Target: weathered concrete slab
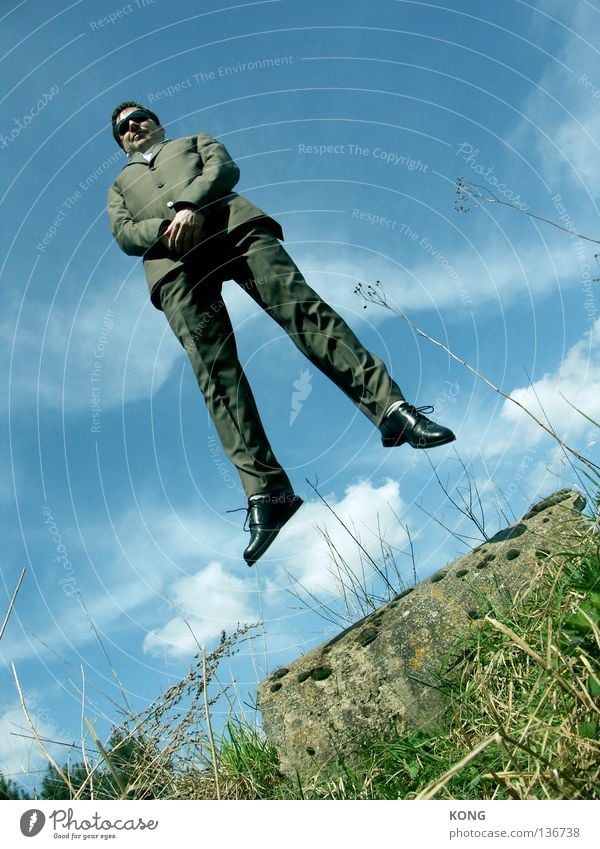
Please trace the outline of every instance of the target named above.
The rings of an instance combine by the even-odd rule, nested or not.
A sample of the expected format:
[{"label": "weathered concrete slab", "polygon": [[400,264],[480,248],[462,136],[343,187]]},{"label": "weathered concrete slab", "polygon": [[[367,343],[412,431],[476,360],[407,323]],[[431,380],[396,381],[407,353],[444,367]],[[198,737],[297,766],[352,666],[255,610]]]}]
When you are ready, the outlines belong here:
[{"label": "weathered concrete slab", "polygon": [[286,667],[276,671],[259,685],[258,700],[267,737],[278,749],[284,774],[312,777],[340,754],[349,755],[359,747],[362,737],[429,728],[440,722],[444,706],[439,692],[429,686],[462,635],[466,635],[490,609],[509,609],[531,587],[548,554],[563,551],[575,532],[588,533],[590,524],[580,515],[586,500],[577,492],[562,490],[532,508],[519,522],[402,594],[388,604]]}]

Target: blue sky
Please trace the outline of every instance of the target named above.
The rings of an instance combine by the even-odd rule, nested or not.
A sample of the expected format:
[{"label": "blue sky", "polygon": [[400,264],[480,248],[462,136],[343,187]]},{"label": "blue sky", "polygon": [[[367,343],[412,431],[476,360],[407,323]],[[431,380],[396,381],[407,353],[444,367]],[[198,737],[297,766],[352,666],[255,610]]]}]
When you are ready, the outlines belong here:
[{"label": "blue sky", "polygon": [[[448,0],[443,2],[274,0],[241,4],[179,0],[2,2],[1,54],[5,86],[0,124],[3,307],[0,323],[4,406],[0,498],[4,522],[0,613],[3,617],[22,567],[27,572],[0,648],[0,771],[16,777],[43,764],[27,739],[12,672],[13,662],[39,732],[54,740],[80,741],[81,683],[86,682],[85,712],[105,735],[121,698],[90,620],[137,710],[184,674],[197,647],[186,624],[209,650],[222,630],[262,620],[257,639],[221,670],[248,702],[264,674],[321,642],[336,627],[304,608],[291,591],[300,584],[343,613],[325,534],[353,568],[359,568],[359,550],[305,481],[313,482],[374,556],[380,554],[379,527],[408,582],[412,574],[406,526],[414,543],[419,577],[424,577],[465,550],[439,523],[472,534],[438,486],[433,468],[450,489],[464,486],[459,457],[482,491],[489,533],[503,524],[502,510],[520,516],[531,502],[576,480],[561,451],[516,408],[388,311],[361,303],[355,283],[381,281],[391,304],[540,416],[540,402],[553,427],[571,446],[598,460],[595,430],[567,402],[600,419],[599,306],[597,246],[499,204],[486,203],[460,215],[454,209],[456,177],[479,184],[499,197],[598,239],[600,96],[597,3],[509,0],[501,4]],[[104,215],[106,190],[124,163],[109,130],[112,106],[131,97],[156,110],[171,137],[205,131],[221,139],[242,169],[238,190],[283,222],[287,247],[313,286],[348,319],[363,341],[385,360],[411,402],[436,405],[436,418],[456,430],[456,445],[427,452],[381,449],[378,433],[232,282],[224,286],[240,350],[276,453],[307,503],[252,572],[243,564],[243,513],[224,512],[245,504],[235,472],[221,453],[185,354],[148,298],[141,264],[119,252]]]}]

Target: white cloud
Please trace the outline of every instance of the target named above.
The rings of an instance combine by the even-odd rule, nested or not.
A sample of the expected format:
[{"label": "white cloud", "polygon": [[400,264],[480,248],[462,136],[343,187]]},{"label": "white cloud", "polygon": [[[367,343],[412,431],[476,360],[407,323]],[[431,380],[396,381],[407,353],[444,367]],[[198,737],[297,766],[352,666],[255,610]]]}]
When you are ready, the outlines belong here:
[{"label": "white cloud", "polygon": [[97,292],[89,289],[75,314],[73,303],[55,302],[51,308],[47,305],[27,306],[27,321],[15,326],[10,313],[6,313],[0,332],[6,350],[14,349],[11,370],[11,407],[40,405],[72,412],[90,409],[95,396],[103,410],[120,406],[124,403],[149,397],[159,389],[166,379],[174,363],[184,352],[170,330],[162,314],[151,305],[141,284],[136,287],[131,280],[115,300],[107,287]]},{"label": "white cloud", "polygon": [[566,121],[557,128],[555,140],[560,153],[560,158],[564,157],[565,166],[574,171],[582,187],[586,188],[592,196],[597,196],[600,189],[600,168],[597,163],[600,152],[597,141],[600,134],[600,119],[599,104],[597,100],[585,105],[580,110],[578,120]]},{"label": "white cloud", "polygon": [[[366,556],[328,507],[314,497],[303,506],[258,564],[262,579],[263,600],[269,617],[287,616],[281,600],[291,587],[303,587],[321,598],[340,597],[340,584],[332,567],[331,550],[337,551],[337,562],[346,562],[348,570],[360,575],[365,567],[367,583],[373,575]],[[595,428],[568,405],[561,394],[593,418],[600,420],[600,320],[568,351],[556,371],[544,375],[531,386],[514,388],[512,395],[543,419],[540,403],[561,437],[575,444],[590,439]],[[560,464],[554,445],[540,438],[539,428],[511,402],[494,397],[494,413],[469,416],[478,423],[472,438],[464,430],[460,435],[459,455],[489,458],[493,476],[501,486],[516,479],[518,458],[529,451],[527,468],[519,478],[519,485],[536,494],[556,483],[556,471],[549,473],[546,467],[550,461]],[[208,567],[177,581],[165,593],[187,610],[199,643],[214,637],[222,627],[256,619],[253,584],[229,574],[220,562],[214,561]],[[328,504],[376,561],[381,557],[378,524],[385,541],[399,550],[405,548],[408,539],[397,518],[407,514],[398,481],[390,479],[380,486],[363,479],[348,487],[341,497],[325,494]],[[205,520],[197,518],[197,530],[191,517],[183,523],[191,535],[186,543],[172,518],[168,522],[156,515],[156,529],[177,563],[192,555],[207,526]],[[182,620],[175,618],[150,633],[145,641],[146,651],[164,651],[179,657],[196,648],[192,637]],[[217,522],[211,530],[211,550],[218,551],[220,547],[238,562],[244,542],[239,534],[234,538],[220,533]],[[322,529],[330,540],[330,545],[318,530]]]},{"label": "white cloud", "polygon": [[[16,618],[3,638],[1,652],[6,661],[17,657],[21,661],[44,654],[44,643],[62,651],[79,651],[96,639],[78,598],[79,592],[95,626],[105,639],[119,645],[125,630],[135,627],[137,636],[153,627],[166,599],[173,596],[171,588],[174,583],[197,573],[200,567],[218,557],[232,569],[246,570],[241,554],[247,539],[239,517],[216,516],[210,506],[199,507],[197,503],[175,510],[157,502],[153,496],[139,494],[138,505],[93,522],[78,521],[78,533],[68,532],[61,526],[61,532],[71,566],[67,583],[61,585],[60,580],[65,574],[62,564],[54,562],[54,550],[44,559],[42,592],[34,597],[21,619],[28,631],[19,630]],[[40,639],[31,638],[31,631]]]},{"label": "white cloud", "polygon": [[[573,465],[558,444],[519,407],[476,382],[477,389],[468,406],[468,413],[460,424],[454,422],[457,438],[449,453],[450,460],[454,449],[476,479],[479,491],[484,494],[484,508],[490,523],[505,522],[504,517],[511,509],[518,518],[533,503],[552,492],[565,487],[580,487],[586,483],[578,480],[576,470],[581,464],[571,456]],[[530,385],[514,387],[510,394],[550,428],[568,445],[593,462],[599,463],[598,427],[570,406],[575,406],[596,422],[600,421],[600,318],[590,329],[566,351],[554,370],[545,374]],[[432,452],[431,457],[443,479],[449,481],[452,491],[458,471]],[[433,481],[427,465],[415,466],[415,471],[420,473],[424,490]],[[405,467],[398,454],[398,474],[404,491],[413,485],[412,480],[401,477]],[[441,537],[441,551],[448,552],[448,540]],[[394,475],[394,466],[387,466],[388,471]],[[424,563],[419,553],[419,567]],[[417,456],[416,461],[427,459]]]},{"label": "white cloud", "polygon": [[[500,313],[524,299],[528,301],[580,284],[581,262],[569,237],[551,230],[544,232],[546,241],[521,243],[517,219],[517,237],[511,244],[499,239],[497,230],[486,236],[484,247],[465,244],[461,236],[460,247],[450,249],[429,240],[429,249],[419,248],[419,243],[406,242],[406,249],[399,250],[396,242],[391,253],[387,255],[351,244],[318,246],[309,243],[287,247],[310,285],[355,328],[360,338],[363,324],[377,326],[390,318],[390,312],[373,304],[364,309],[364,302],[355,291],[357,283],[370,284],[380,280],[390,305],[410,314],[419,311],[441,311],[453,316],[488,310],[492,303]],[[237,285],[227,282],[223,291],[236,333],[248,336],[254,345],[258,337],[263,345],[283,333]],[[590,263],[593,251],[584,252]]]},{"label": "white cloud", "polygon": [[[391,546],[402,547],[406,541],[406,535],[395,516],[401,516],[404,509],[398,482],[390,480],[378,487],[365,479],[347,487],[342,499],[323,493],[324,497],[341,522],[332,513],[320,500],[312,500],[306,503],[290,524],[285,528],[265,556],[266,561],[279,557],[280,583],[290,583],[284,574],[289,573],[298,584],[317,594],[340,594],[340,585],[331,567],[331,550],[336,551],[339,562],[346,562],[350,571],[368,576],[373,572],[367,558],[350,534],[342,525],[342,521],[358,539],[368,554],[376,560],[381,559],[381,544],[378,532],[378,523],[381,528],[381,535]],[[317,529],[321,529],[331,541],[331,547]]]},{"label": "white cloud", "polygon": [[[597,429],[587,419],[571,406],[572,404],[595,421],[600,421],[600,318],[592,327],[567,353],[559,368],[553,373],[549,373],[529,386],[516,388],[511,392],[511,396],[545,423],[547,419],[552,427],[563,440],[574,445],[579,444]],[[500,416],[507,425],[513,427],[513,438],[522,450],[534,444],[539,438],[540,427],[512,402],[505,400]]]},{"label": "white cloud", "polygon": [[[555,38],[558,32],[564,35],[562,47],[554,50],[555,62],[549,62],[546,71],[520,108],[525,117],[516,129],[511,141],[524,150],[537,149],[543,160],[544,177],[562,186],[560,192],[564,195],[570,186],[580,194],[588,193],[592,199],[600,188],[600,175],[598,138],[600,134],[600,77],[597,48],[587,40],[598,28],[598,11],[592,5],[579,3],[565,4],[560,2],[544,8],[544,12],[553,12],[564,21],[564,28],[553,19],[541,19]],[[577,198],[573,197],[571,212],[574,216]]]},{"label": "white cloud", "polygon": [[425,304],[429,299],[439,309],[456,308],[475,312],[495,301],[500,311],[508,309],[522,298],[541,295],[556,288],[557,280],[571,277],[578,272],[572,252],[566,246],[553,250],[551,256],[541,245],[525,248],[515,243],[511,250],[490,244],[483,257],[479,257],[473,252],[464,252],[451,259],[459,275],[461,285],[447,275],[441,267],[432,262],[418,264],[413,271],[418,284],[417,291],[411,295],[415,302],[407,304],[413,309]]},{"label": "white cloud", "polygon": [[406,265],[388,257],[363,252],[348,246],[321,255],[308,249],[299,252],[298,261],[311,285],[354,326],[363,322],[378,324],[391,316],[388,311],[374,305],[363,310],[363,300],[353,292],[357,283],[370,284],[380,280],[389,304],[407,312],[460,310],[459,315],[477,312],[495,302],[499,311],[507,310],[523,299],[531,299],[579,284],[580,270],[578,260],[568,236],[545,233],[548,239],[554,236],[554,241],[523,245],[518,241],[508,245],[487,237],[484,253],[478,253],[475,246],[449,250],[432,243],[432,251],[414,252],[406,256]]},{"label": "white cloud", "polygon": [[[183,365],[185,353],[173,335],[163,315],[151,306],[142,287],[131,285],[123,289],[115,302],[106,290],[86,296],[75,315],[70,305],[55,303],[48,317],[47,306],[29,307],[27,321],[15,330],[7,313],[0,334],[7,352],[15,345],[11,369],[11,405],[13,410],[36,405],[78,413],[91,410],[94,400],[99,402],[103,411],[154,396],[168,378],[177,360]],[[390,317],[389,311],[373,306],[365,310],[354,289],[357,282],[381,280],[390,303],[402,310],[477,310],[495,301],[502,311],[523,297],[529,298],[556,289],[559,279],[562,287],[576,283],[579,269],[572,247],[566,240],[550,253],[541,245],[509,251],[499,246],[489,246],[484,259],[468,248],[443,255],[443,259],[419,255],[408,269],[388,257],[367,255],[349,245],[323,254],[304,248],[298,249],[298,260],[310,284],[359,331],[364,321],[376,326]],[[283,333],[234,283],[224,286],[225,299],[240,337],[256,338],[258,320],[263,344]]]},{"label": "white cloud", "polygon": [[[0,772],[7,778],[11,778],[29,785],[30,780],[29,775],[34,776],[46,767],[47,760],[34,737],[20,703],[6,704],[0,715]],[[39,693],[24,693],[25,703],[31,720],[37,733],[52,756],[60,762],[64,761],[65,753],[68,749],[55,743],[73,743],[75,739],[74,732],[60,726],[43,705],[44,700]]]},{"label": "white cloud", "polygon": [[[323,502],[315,499],[307,501],[282,532],[254,569],[258,571],[265,618],[272,621],[289,618],[292,602],[288,589],[301,586],[324,598],[329,594],[341,598],[341,587],[331,567],[331,550],[319,529],[326,533],[339,560],[368,583],[372,580],[373,570],[364,553]],[[182,657],[198,650],[196,646],[214,638],[224,629],[230,630],[240,623],[258,622],[260,617],[255,573],[247,578],[238,578],[216,560],[192,575],[177,579],[164,592],[180,610],[192,629],[178,615],[150,632],[144,640],[144,649],[150,653]],[[348,487],[342,497],[327,496],[327,503],[358,539],[368,554],[376,560],[381,560],[381,543],[378,530],[389,545],[401,548],[406,544],[406,534],[395,516],[401,516],[404,509],[398,482],[390,480],[379,486],[363,480]],[[235,539],[239,559],[244,541]]]},{"label": "white cloud", "polygon": [[233,631],[238,624],[249,624],[256,621],[259,617],[250,604],[253,594],[253,582],[248,579],[242,580],[227,572],[219,562],[213,561],[208,566],[191,576],[178,579],[170,589],[169,594],[179,613],[162,627],[150,631],[145,637],[143,646],[145,651],[152,654],[166,654],[174,658],[186,657],[197,651],[199,647],[218,636],[222,630]]}]

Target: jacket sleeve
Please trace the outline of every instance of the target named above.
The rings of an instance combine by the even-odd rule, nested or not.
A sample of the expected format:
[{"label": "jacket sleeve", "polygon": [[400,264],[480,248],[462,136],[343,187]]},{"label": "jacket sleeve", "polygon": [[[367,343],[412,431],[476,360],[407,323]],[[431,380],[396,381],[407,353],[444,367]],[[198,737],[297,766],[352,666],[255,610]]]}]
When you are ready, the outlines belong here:
[{"label": "jacket sleeve", "polygon": [[164,230],[170,222],[166,219],[152,218],[138,221],[134,221],[126,206],[123,196],[114,184],[108,191],[108,215],[111,229],[115,239],[123,251],[128,255],[143,256],[152,252]]},{"label": "jacket sleeve", "polygon": [[207,134],[199,134],[196,138],[197,150],[203,162],[203,170],[178,196],[174,204],[176,210],[179,204],[192,204],[201,207],[229,194],[239,180],[240,172],[238,167],[231,158],[226,148],[219,142]]}]

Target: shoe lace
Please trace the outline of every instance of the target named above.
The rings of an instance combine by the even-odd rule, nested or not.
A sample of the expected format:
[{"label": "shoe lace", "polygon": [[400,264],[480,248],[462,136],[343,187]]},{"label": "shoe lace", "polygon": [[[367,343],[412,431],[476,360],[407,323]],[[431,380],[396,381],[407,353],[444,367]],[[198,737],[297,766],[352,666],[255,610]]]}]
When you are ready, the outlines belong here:
[{"label": "shoe lace", "polygon": [[411,414],[416,415],[426,414],[428,415],[434,412],[434,407],[431,405],[426,405],[418,407],[411,405],[406,404],[403,409],[408,410]]},{"label": "shoe lace", "polygon": [[244,520],[243,531],[248,531],[248,521],[250,513],[250,506],[243,507],[226,510],[225,513],[230,513],[246,511],[246,515]]}]

